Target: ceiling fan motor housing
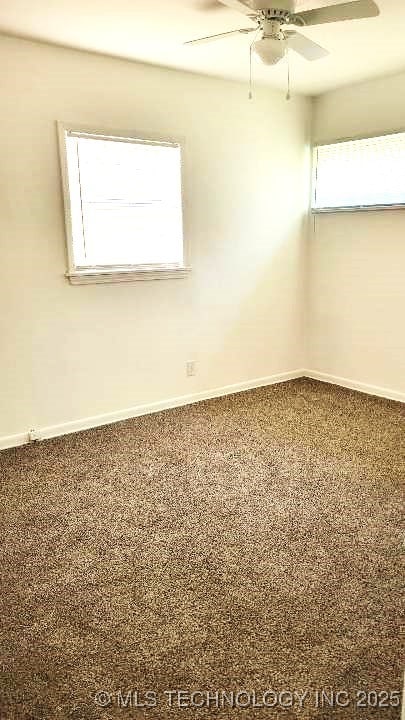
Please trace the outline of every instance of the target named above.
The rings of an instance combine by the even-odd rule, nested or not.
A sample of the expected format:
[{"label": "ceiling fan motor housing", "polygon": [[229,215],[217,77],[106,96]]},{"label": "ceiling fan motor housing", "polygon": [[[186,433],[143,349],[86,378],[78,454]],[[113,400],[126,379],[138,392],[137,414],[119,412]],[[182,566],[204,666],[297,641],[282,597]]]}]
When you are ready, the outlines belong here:
[{"label": "ceiling fan motor housing", "polygon": [[295,7],[295,0],[250,0],[249,4],[253,10],[258,11],[268,11],[270,10],[275,12],[280,11],[291,14],[294,13]]},{"label": "ceiling fan motor housing", "polygon": [[282,22],[278,19],[273,19],[269,20],[263,20],[262,23],[263,34],[263,38],[273,38],[279,40],[283,39],[283,35],[281,29]]}]

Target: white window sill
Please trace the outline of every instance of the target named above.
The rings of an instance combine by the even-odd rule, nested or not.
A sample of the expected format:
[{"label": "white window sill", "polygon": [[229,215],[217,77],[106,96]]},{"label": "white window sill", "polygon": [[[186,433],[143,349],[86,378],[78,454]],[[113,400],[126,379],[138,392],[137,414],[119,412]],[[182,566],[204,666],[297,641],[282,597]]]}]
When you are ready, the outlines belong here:
[{"label": "white window sill", "polygon": [[320,208],[312,208],[311,211],[313,215],[320,214],[337,213],[360,212],[390,211],[395,210],[405,210],[405,204],[397,204],[393,205],[380,205],[360,206]]},{"label": "white window sill", "polygon": [[71,272],[67,272],[66,275],[72,285],[116,283],[140,281],[187,278],[191,271],[191,268],[186,266],[178,267],[165,267],[143,266],[143,267],[124,269],[87,269],[83,270],[79,269]]}]

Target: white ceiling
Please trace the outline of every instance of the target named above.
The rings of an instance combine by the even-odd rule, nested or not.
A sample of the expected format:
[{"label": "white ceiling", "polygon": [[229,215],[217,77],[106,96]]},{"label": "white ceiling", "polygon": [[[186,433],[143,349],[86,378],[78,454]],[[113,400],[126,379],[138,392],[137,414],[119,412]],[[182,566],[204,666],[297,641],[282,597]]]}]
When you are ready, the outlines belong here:
[{"label": "white ceiling", "polygon": [[[186,40],[247,26],[252,22],[236,11],[215,4],[213,0],[2,0],[0,7],[0,31],[7,33],[155,64],[223,77],[247,81],[249,74],[249,45],[252,36],[239,35],[214,43],[184,47],[182,43]],[[377,18],[320,26],[304,30],[307,35],[330,51],[330,56],[312,64],[291,52],[292,88],[299,92],[315,95],[332,88],[377,76],[381,76],[405,69],[405,0],[377,0],[382,14]],[[255,60],[254,75],[257,82],[285,88],[287,68],[285,60],[278,67],[265,67]],[[299,9],[336,4],[336,0],[297,0]],[[206,5],[215,6],[207,10]]]}]

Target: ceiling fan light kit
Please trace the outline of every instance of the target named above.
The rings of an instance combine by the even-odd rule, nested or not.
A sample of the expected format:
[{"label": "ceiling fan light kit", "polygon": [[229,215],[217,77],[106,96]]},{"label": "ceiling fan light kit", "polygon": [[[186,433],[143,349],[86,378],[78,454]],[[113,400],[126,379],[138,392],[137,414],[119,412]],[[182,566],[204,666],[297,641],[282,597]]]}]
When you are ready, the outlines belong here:
[{"label": "ceiling fan light kit", "polygon": [[285,55],[287,47],[285,42],[281,42],[273,39],[274,38],[262,38],[264,39],[254,42],[253,49],[258,58],[266,65],[276,65]]},{"label": "ceiling fan light kit", "polygon": [[265,65],[276,65],[285,55],[287,50],[287,43],[281,31],[280,22],[268,21],[264,24],[263,31],[263,37],[253,43],[253,51]]}]

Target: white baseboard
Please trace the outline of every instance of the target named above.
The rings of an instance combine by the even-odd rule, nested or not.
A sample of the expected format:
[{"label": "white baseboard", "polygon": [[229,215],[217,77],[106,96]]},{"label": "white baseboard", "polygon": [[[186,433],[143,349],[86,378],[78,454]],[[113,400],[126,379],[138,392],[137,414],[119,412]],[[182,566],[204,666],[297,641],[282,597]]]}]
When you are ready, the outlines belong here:
[{"label": "white baseboard", "polygon": [[[192,394],[185,395],[147,404],[140,405],[122,410],[51,426],[36,429],[42,439],[47,439],[106,425],[144,415],[150,414],[177,407],[184,406],[205,400],[250,390],[261,387],[285,382],[294,379],[305,377],[340,386],[360,392],[401,402],[405,402],[405,393],[336,376],[318,371],[305,369],[300,369],[234,384]],[[25,432],[9,436],[0,437],[0,451],[5,449],[23,445],[29,443],[29,433]]]},{"label": "white baseboard", "polygon": [[0,437],[0,451],[6,449],[23,445],[29,442],[29,437],[28,433],[21,433],[12,435]]},{"label": "white baseboard", "polygon": [[401,402],[405,402],[405,393],[397,391],[387,388],[368,384],[346,378],[312,370],[303,370],[302,374],[305,377],[344,387],[350,389],[364,393],[384,398]]},{"label": "white baseboard", "polygon": [[[171,398],[161,401],[145,404],[106,414],[81,419],[61,424],[36,429],[41,439],[47,439],[113,423],[144,415],[150,414],[177,407],[191,404],[205,400],[228,395],[292,380],[303,376],[304,370],[295,370],[266,377],[255,379],[192,394]],[[0,450],[23,445],[29,442],[29,434],[27,432],[14,435],[0,437]]]}]

